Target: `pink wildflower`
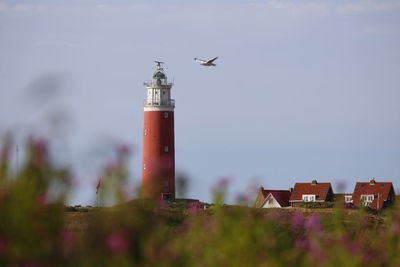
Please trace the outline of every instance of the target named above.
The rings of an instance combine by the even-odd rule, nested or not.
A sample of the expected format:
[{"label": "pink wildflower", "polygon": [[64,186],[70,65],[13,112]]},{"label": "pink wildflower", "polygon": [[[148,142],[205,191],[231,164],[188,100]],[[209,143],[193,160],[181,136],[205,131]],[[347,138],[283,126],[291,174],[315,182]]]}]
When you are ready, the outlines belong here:
[{"label": "pink wildflower", "polygon": [[233,178],[231,177],[223,177],[221,178],[220,178],[217,184],[217,187],[220,188],[224,188],[228,187],[231,182],[232,182]]},{"label": "pink wildflower", "polygon": [[320,232],[322,229],[320,221],[320,217],[317,215],[311,215],[306,221],[304,225],[306,229],[312,232]]},{"label": "pink wildflower", "polygon": [[131,152],[131,150],[129,146],[127,145],[120,145],[117,147],[117,151],[118,155],[124,157],[130,154]]},{"label": "pink wildflower", "polygon": [[291,221],[292,228],[297,229],[297,228],[301,228],[303,224],[304,220],[304,219],[303,215],[299,212],[295,212],[292,216]]},{"label": "pink wildflower", "polygon": [[69,253],[72,250],[74,242],[75,242],[76,238],[76,233],[72,231],[67,229],[63,229],[60,233],[59,236],[60,242],[62,246],[65,253]]},{"label": "pink wildflower", "polygon": [[303,238],[299,239],[297,239],[295,243],[295,247],[298,249],[307,250],[309,246],[310,245],[308,240]]},{"label": "pink wildflower", "polygon": [[126,234],[120,231],[117,231],[112,233],[107,237],[106,244],[109,251],[113,254],[121,254],[126,253],[128,249],[129,243],[127,239]]},{"label": "pink wildflower", "polygon": [[107,164],[106,169],[106,171],[111,173],[112,172],[117,171],[119,168],[120,170],[121,164],[119,161],[114,161],[116,162],[109,162],[111,163]]},{"label": "pink wildflower", "polygon": [[38,167],[44,165],[48,158],[48,154],[47,143],[42,139],[38,139],[40,140],[32,140],[32,142],[33,164]]}]

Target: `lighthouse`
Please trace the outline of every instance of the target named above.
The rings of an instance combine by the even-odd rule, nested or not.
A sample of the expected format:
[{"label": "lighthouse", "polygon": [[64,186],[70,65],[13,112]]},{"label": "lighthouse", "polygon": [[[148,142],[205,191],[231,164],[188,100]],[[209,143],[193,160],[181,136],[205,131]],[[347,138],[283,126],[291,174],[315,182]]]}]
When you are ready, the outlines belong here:
[{"label": "lighthouse", "polygon": [[147,96],[144,102],[143,150],[142,159],[142,197],[147,198],[171,200],[175,198],[175,158],[174,135],[174,113],[175,103],[171,96],[171,89],[173,84],[168,82],[167,77],[162,66],[163,62],[155,61],[156,65],[156,69],[152,77],[151,81],[144,83],[147,90]]}]

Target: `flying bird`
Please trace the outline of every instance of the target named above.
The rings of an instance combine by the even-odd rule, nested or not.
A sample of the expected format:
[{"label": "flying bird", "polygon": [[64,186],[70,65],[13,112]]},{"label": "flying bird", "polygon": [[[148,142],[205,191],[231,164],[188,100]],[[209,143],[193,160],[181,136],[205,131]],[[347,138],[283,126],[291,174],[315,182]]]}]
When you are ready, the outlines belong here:
[{"label": "flying bird", "polygon": [[199,58],[194,58],[195,61],[204,66],[216,66],[216,64],[212,63],[219,57],[217,57],[210,59],[206,60],[198,59]]}]

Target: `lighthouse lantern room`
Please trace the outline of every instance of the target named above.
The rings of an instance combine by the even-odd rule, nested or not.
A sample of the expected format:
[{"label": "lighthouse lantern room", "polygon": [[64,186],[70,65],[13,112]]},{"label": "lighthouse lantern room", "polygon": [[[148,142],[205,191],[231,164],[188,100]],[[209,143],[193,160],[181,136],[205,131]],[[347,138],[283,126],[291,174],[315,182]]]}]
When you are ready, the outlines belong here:
[{"label": "lighthouse lantern room", "polygon": [[150,82],[143,83],[147,89],[147,97],[144,103],[143,151],[142,160],[142,196],[146,198],[161,199],[175,199],[175,158],[174,135],[174,113],[175,103],[171,96],[171,89],[173,84],[168,82],[167,77],[162,66],[163,62],[156,61],[156,69]]}]

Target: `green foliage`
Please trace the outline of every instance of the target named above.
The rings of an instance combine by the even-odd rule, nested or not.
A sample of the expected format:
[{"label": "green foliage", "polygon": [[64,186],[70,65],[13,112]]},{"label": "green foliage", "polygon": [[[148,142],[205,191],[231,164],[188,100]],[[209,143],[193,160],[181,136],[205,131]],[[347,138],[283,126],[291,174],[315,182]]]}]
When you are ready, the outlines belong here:
[{"label": "green foliage", "polygon": [[335,204],[334,202],[307,202],[303,204],[302,207],[312,209],[323,209],[332,208],[336,205]]},{"label": "green foliage", "polygon": [[47,155],[45,142],[32,140],[28,145],[29,151],[27,159],[18,173],[13,173],[10,169],[9,142],[3,150],[0,161],[0,266],[321,266],[400,266],[400,211],[394,208],[379,214],[371,214],[362,209],[356,210],[346,210],[339,207],[320,210],[312,209],[262,209],[223,205],[227,182],[223,181],[214,188],[216,204],[211,206],[191,200],[157,201],[139,199],[127,202],[119,183],[126,178],[124,159],[104,170],[102,193],[114,194],[119,205],[105,208],[64,207],[64,200],[69,188],[69,170],[54,167]]}]

